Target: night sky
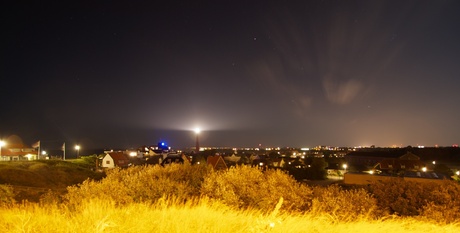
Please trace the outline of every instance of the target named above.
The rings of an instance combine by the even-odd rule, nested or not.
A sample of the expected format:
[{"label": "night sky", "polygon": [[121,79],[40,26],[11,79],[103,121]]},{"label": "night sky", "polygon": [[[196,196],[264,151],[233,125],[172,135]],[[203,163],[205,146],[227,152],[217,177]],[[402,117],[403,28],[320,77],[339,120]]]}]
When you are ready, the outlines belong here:
[{"label": "night sky", "polygon": [[203,131],[200,137],[202,146],[261,147],[312,147],[317,145],[350,146],[418,146],[449,146],[460,142],[460,1],[343,1],[254,1],[184,1],[180,3],[169,1],[66,1],[25,3],[19,0],[1,4],[1,33],[0,138],[14,134],[19,135],[27,145],[37,141],[64,141],[69,145],[80,143],[83,148],[128,148],[155,144],[162,139],[175,148],[191,147],[196,143],[192,129],[199,126]]}]

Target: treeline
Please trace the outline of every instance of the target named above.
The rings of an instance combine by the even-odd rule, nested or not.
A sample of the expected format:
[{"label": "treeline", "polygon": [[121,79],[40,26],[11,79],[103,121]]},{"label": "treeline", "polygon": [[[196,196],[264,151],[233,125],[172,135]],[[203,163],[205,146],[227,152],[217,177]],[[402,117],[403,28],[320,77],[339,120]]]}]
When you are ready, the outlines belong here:
[{"label": "treeline", "polygon": [[[456,222],[460,217],[460,185],[453,181],[446,181],[441,184],[431,183],[422,184],[409,182],[396,178],[388,181],[376,183],[365,187],[351,187],[344,188],[338,185],[333,185],[326,187],[313,187],[298,182],[291,176],[279,170],[268,170],[264,171],[247,166],[234,167],[224,171],[216,171],[205,165],[173,165],[165,167],[155,166],[137,166],[126,169],[115,169],[108,171],[107,176],[100,181],[88,180],[79,185],[68,187],[67,194],[62,196],[50,192],[41,197],[41,204],[61,204],[70,209],[75,208],[83,201],[98,199],[108,200],[119,206],[129,205],[135,203],[154,203],[163,198],[169,198],[181,201],[185,203],[190,200],[206,198],[224,204],[230,208],[239,209],[256,209],[262,211],[272,211],[282,197],[283,203],[279,211],[289,213],[327,214],[336,221],[349,221],[360,218],[373,219],[378,219],[390,216],[409,216],[446,223]],[[0,190],[0,201],[4,205],[8,205],[13,199],[7,186],[2,186]]]}]

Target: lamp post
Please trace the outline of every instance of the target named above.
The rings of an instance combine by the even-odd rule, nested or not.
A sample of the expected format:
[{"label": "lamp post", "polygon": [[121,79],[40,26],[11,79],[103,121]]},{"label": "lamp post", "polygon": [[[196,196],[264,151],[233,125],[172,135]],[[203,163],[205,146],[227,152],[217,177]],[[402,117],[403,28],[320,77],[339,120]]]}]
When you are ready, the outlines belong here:
[{"label": "lamp post", "polygon": [[199,152],[200,147],[199,146],[199,133],[201,132],[200,128],[195,128],[194,133],[195,131],[196,139],[196,144],[195,146],[196,154],[200,153]]},{"label": "lamp post", "polygon": [[343,164],[342,166],[344,169],[344,173],[346,173],[347,169],[347,164]]},{"label": "lamp post", "polygon": [[3,159],[2,156],[2,147],[6,145],[6,143],[2,140],[0,140],[0,159],[4,160]]},{"label": "lamp post", "polygon": [[75,149],[77,152],[77,158],[79,158],[79,155],[80,147],[81,146],[77,145],[76,144]]}]

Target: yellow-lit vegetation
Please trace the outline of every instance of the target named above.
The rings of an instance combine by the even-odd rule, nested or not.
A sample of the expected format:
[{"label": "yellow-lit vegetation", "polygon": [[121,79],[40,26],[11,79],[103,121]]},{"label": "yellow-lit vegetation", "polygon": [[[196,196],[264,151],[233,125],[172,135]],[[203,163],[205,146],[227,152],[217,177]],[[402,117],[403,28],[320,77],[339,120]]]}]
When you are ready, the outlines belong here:
[{"label": "yellow-lit vegetation", "polygon": [[[77,186],[68,187],[68,193],[62,197],[51,192],[43,195],[39,203],[13,203],[10,187],[0,185],[0,229],[4,232],[327,232],[426,232],[460,232],[458,206],[459,185],[453,181],[440,185],[430,184],[417,189],[409,190],[414,184],[403,183],[399,180],[372,185],[367,189],[356,187],[345,189],[337,185],[325,187],[313,187],[300,184],[288,175],[280,171],[263,171],[249,167],[238,167],[223,171],[215,171],[205,166],[174,165],[166,167],[154,166],[146,166],[112,170],[100,181],[88,180]],[[404,206],[412,205],[411,212],[398,213],[397,200]],[[390,192],[388,201],[382,193]],[[377,190],[393,188],[379,193]],[[419,191],[428,192],[421,197]],[[410,199],[405,202],[401,199]]]}]

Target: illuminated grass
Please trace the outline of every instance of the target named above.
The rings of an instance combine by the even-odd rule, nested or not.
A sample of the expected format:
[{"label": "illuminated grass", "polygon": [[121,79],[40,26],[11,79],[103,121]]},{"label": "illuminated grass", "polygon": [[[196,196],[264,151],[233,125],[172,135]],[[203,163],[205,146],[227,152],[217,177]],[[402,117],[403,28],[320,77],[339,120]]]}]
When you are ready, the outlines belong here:
[{"label": "illuminated grass", "polygon": [[295,214],[277,213],[278,208],[266,213],[254,210],[235,210],[217,202],[206,199],[179,204],[176,202],[162,199],[154,204],[133,203],[119,208],[112,202],[96,200],[91,200],[83,203],[74,209],[70,210],[65,207],[51,206],[25,205],[2,209],[0,213],[0,229],[4,232],[111,232],[220,232],[313,232],[351,232],[355,233],[382,232],[390,232],[394,233],[403,232],[431,233],[448,232],[460,232],[460,226],[456,224],[443,225],[420,221],[413,218],[389,218],[382,220],[357,219],[353,221],[344,222],[336,221],[332,217],[327,215]]}]

